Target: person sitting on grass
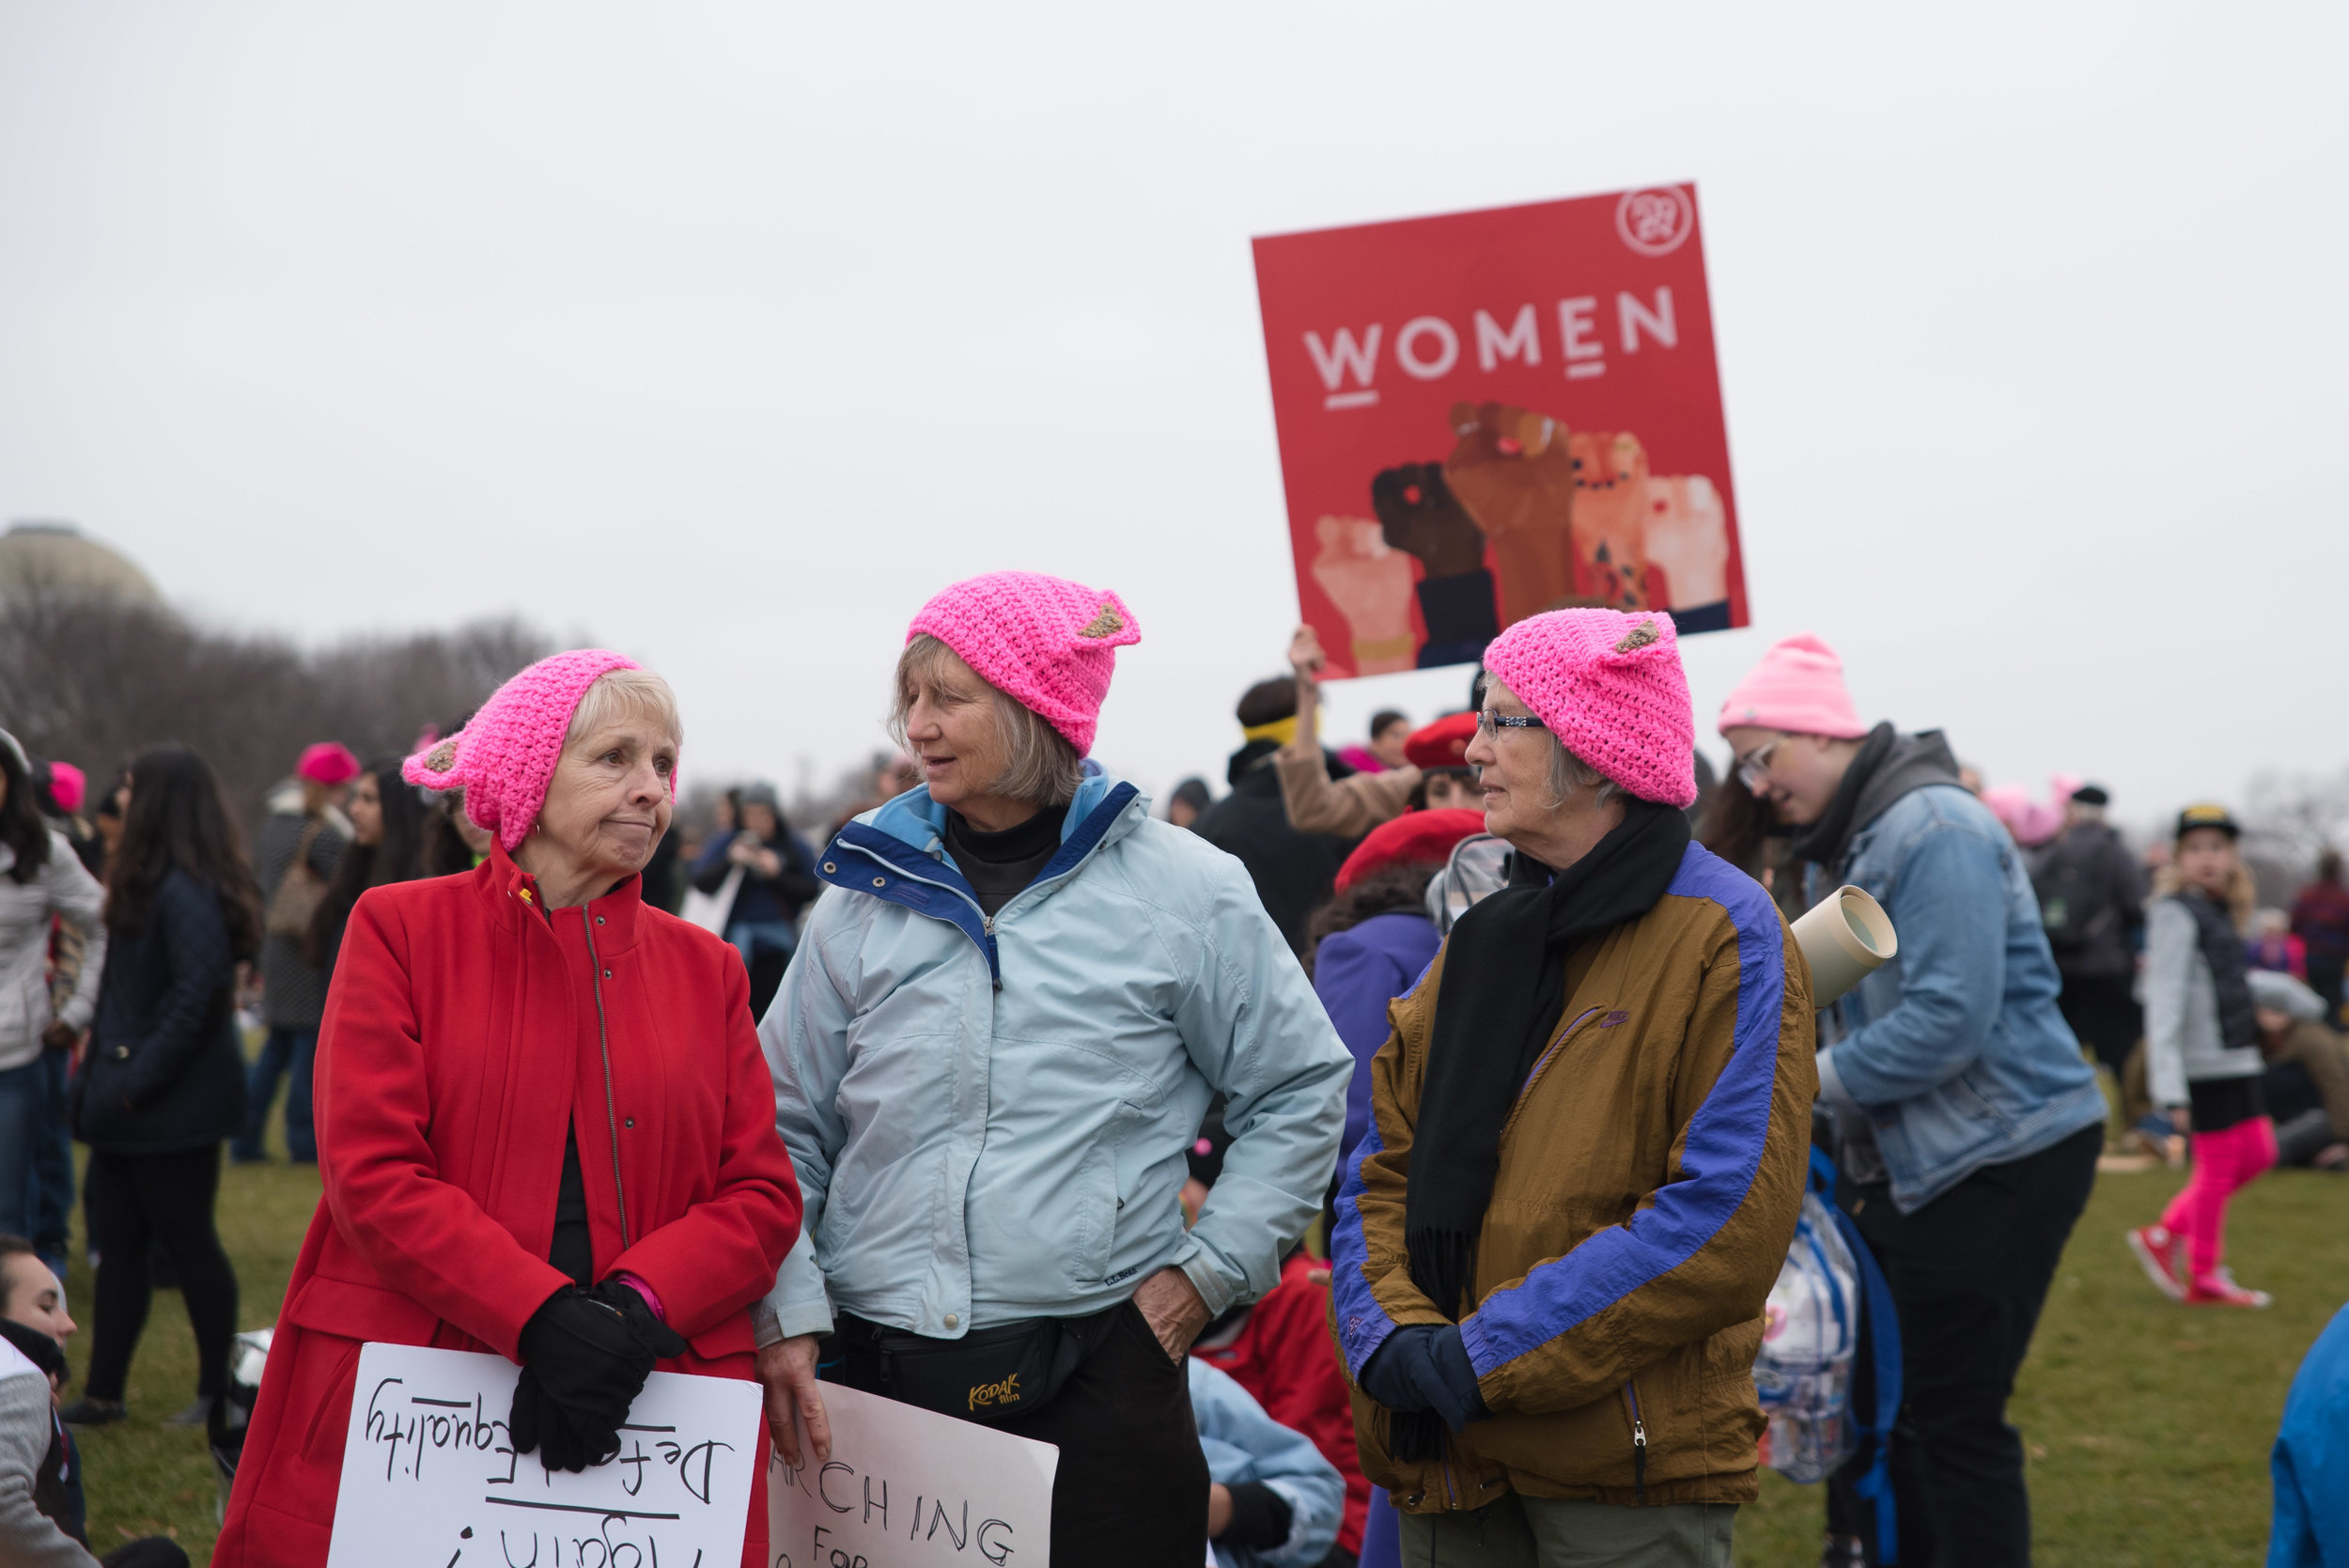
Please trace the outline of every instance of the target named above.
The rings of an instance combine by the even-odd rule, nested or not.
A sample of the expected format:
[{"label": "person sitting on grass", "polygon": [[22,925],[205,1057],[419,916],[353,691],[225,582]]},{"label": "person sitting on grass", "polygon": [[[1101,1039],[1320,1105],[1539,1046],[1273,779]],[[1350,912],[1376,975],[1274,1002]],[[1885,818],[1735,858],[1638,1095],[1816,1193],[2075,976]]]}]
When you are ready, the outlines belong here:
[{"label": "person sitting on grass", "polygon": [[1355,1555],[1334,1543],[1348,1501],[1345,1481],[1309,1437],[1273,1420],[1239,1382],[1196,1356],[1188,1358],[1189,1393],[1209,1474],[1208,1536],[1216,1568],[1353,1568]]},{"label": "person sitting on grass", "polygon": [[2349,1171],[2349,1057],[2341,1036],[2324,1021],[2326,1008],[2322,997],[2309,986],[2283,972],[2255,970],[2247,974],[2265,1067],[2261,1086],[2275,1126],[2279,1166],[2306,1166],[2327,1171]]},{"label": "person sitting on grass", "polygon": [[[0,1234],[0,1560],[15,1568],[91,1568],[101,1560],[88,1551],[78,1455],[55,1410],[55,1398],[68,1374],[63,1343],[77,1330],[67,1310],[63,1286],[26,1239]],[[147,1537],[121,1545],[101,1560],[107,1568],[188,1568],[186,1552],[166,1537]]]}]

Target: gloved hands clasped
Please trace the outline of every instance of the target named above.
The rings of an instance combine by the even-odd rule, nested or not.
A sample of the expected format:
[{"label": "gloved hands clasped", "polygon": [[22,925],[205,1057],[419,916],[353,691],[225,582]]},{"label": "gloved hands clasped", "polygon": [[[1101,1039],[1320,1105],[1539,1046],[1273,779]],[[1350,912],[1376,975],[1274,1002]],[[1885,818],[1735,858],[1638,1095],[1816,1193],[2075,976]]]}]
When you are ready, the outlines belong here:
[{"label": "gloved hands clasped", "polygon": [[1492,1415],[1479,1391],[1476,1374],[1456,1325],[1409,1325],[1395,1329],[1361,1369],[1360,1387],[1382,1405],[1398,1412],[1434,1410],[1455,1434],[1472,1421]]},{"label": "gloved hands clasped", "polygon": [[517,1453],[538,1452],[546,1470],[580,1471],[613,1458],[620,1449],[618,1429],[658,1359],[683,1354],[688,1343],[657,1317],[637,1290],[609,1279],[585,1291],[568,1285],[549,1297],[525,1324],[518,1343],[523,1365],[509,1416],[509,1432]]}]

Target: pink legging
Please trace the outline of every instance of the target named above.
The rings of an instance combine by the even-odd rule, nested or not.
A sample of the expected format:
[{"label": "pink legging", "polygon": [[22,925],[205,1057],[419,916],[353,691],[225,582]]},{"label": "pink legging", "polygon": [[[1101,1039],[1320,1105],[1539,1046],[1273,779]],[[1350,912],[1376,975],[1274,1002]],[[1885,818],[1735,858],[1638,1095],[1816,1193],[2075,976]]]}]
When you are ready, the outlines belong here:
[{"label": "pink legging", "polygon": [[2161,1216],[2162,1226],[2188,1239],[2190,1281],[2204,1281],[2221,1265],[2226,1207],[2231,1197],[2276,1163],[2277,1146],[2272,1120],[2263,1114],[2213,1133],[2194,1132],[2191,1136],[2193,1169],[2188,1182]]}]

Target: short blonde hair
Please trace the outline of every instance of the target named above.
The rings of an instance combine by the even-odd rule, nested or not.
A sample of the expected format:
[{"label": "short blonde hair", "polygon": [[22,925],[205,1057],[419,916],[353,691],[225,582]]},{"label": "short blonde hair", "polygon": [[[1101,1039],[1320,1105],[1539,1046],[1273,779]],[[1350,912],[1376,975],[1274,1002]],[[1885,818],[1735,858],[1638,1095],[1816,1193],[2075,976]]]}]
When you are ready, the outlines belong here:
[{"label": "short blonde hair", "polygon": [[667,737],[673,746],[682,747],[681,722],[672,689],[661,675],[640,668],[612,670],[590,684],[574,710],[565,738],[566,749],[597,731],[628,719],[642,719]]},{"label": "short blonde hair", "polygon": [[1066,804],[1072,799],[1082,777],[1082,758],[1072,744],[1038,714],[977,675],[944,642],[925,632],[910,639],[897,662],[889,732],[903,750],[912,751],[906,730],[919,684],[957,687],[964,676],[988,693],[1006,761],[1001,775],[987,786],[988,793],[1050,807]]}]

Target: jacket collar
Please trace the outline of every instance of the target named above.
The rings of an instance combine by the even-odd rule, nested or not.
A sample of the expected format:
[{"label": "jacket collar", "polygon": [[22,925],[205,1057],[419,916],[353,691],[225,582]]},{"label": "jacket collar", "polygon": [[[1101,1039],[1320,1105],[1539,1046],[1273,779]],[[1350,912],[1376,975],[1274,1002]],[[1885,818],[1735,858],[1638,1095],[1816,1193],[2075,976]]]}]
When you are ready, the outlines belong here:
[{"label": "jacket collar", "polygon": [[[995,984],[1001,986],[1000,962],[992,921],[982,913],[972,890],[944,850],[945,807],[931,800],[925,784],[853,819],[828,846],[816,869],[820,879],[849,892],[880,898],[958,926],[986,955]],[[1031,887],[1059,879],[1076,870],[1097,849],[1133,831],[1147,815],[1147,801],[1131,784],[1113,780],[1090,760],[1063,823],[1061,847]]]},{"label": "jacket collar", "polygon": [[[470,875],[494,917],[505,920],[510,928],[527,929],[524,920],[547,924],[537,877],[515,863],[502,844],[493,840],[489,854]],[[611,892],[584,906],[589,918],[599,920],[593,942],[599,953],[622,952],[635,945],[643,909],[641,876],[631,876],[619,882]],[[570,910],[556,911],[556,921],[568,921]]]}]

